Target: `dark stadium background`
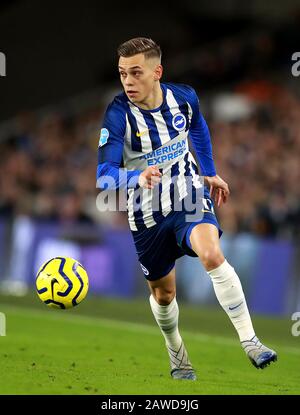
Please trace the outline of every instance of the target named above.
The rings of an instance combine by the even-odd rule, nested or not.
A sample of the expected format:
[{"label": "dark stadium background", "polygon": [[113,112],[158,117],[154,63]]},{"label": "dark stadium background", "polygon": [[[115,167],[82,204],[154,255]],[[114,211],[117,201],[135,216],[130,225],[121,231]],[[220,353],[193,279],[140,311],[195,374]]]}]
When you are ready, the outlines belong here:
[{"label": "dark stadium background", "polygon": [[[135,36],[152,37],[163,49],[164,81],[188,83],[193,86],[199,94],[201,108],[210,128],[218,173],[230,184],[231,194],[228,204],[217,212],[223,231],[222,242],[225,253],[240,275],[252,313],[289,317],[300,308],[299,248],[300,202],[300,174],[299,165],[300,143],[300,78],[292,75],[292,54],[300,49],[300,7],[298,1],[197,1],[187,0],[176,5],[172,2],[103,2],[93,1],[69,3],[31,1],[1,1],[0,10],[0,51],[6,55],[6,77],[0,77],[0,280],[1,300],[15,302],[34,291],[35,272],[43,261],[57,255],[74,256],[86,266],[91,280],[90,292],[102,297],[149,300],[144,278],[136,257],[124,212],[100,213],[96,208],[97,191],[95,181],[99,132],[105,107],[120,87],[117,70],[116,47],[124,41]],[[177,262],[178,297],[180,301],[198,306],[217,306],[211,283],[196,259],[184,258]]]}]

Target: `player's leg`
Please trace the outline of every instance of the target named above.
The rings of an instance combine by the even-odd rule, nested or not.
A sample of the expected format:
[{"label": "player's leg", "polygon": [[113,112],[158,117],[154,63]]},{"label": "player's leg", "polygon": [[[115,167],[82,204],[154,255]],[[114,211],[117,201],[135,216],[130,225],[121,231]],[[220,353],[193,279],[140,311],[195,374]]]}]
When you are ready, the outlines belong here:
[{"label": "player's leg", "polygon": [[206,270],[211,277],[216,295],[219,302],[230,318],[239,335],[241,341],[250,339],[255,335],[250,316],[247,307],[240,281],[234,270],[225,259],[220,246],[218,230],[214,225],[207,223],[203,223],[195,226],[191,231],[190,240],[192,248],[197,254]]},{"label": "player's leg", "polygon": [[196,380],[196,376],[190,361],[184,344],[178,329],[179,308],[176,299],[175,266],[167,275],[162,278],[152,281],[147,280],[151,292],[150,299],[150,304],[152,311],[157,323],[158,324],[165,339],[166,345],[170,359],[171,371],[172,378],[181,379]]},{"label": "player's leg", "polygon": [[256,337],[240,280],[233,267],[225,259],[220,246],[218,229],[215,225],[208,223],[201,223],[191,228],[189,239],[192,249],[197,254],[212,280],[215,293],[220,304],[229,317],[235,328],[239,336],[242,345],[254,366],[262,368],[277,358],[276,353],[262,345]]}]

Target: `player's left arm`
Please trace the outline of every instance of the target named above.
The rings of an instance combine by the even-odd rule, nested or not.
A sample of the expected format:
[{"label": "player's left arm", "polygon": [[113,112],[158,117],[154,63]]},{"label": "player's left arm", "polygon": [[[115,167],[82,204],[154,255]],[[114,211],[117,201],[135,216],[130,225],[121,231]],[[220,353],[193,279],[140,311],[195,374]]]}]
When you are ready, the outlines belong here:
[{"label": "player's left arm", "polygon": [[193,113],[189,132],[190,134],[191,141],[195,150],[197,157],[205,182],[210,188],[210,197],[214,199],[218,207],[223,203],[226,203],[230,193],[228,184],[216,173],[213,157],[210,133],[206,122],[200,111],[198,98],[194,90],[192,90],[190,102]]}]

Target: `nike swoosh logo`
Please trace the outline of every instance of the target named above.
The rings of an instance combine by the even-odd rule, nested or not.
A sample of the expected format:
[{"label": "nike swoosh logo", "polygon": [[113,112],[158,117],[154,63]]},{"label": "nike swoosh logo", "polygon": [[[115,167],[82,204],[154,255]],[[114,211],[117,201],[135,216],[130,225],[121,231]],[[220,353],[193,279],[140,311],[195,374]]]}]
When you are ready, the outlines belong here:
[{"label": "nike swoosh logo", "polygon": [[136,132],[136,136],[138,137],[142,137],[141,136],[146,134],[147,132],[148,134],[149,129],[145,130],[141,132]]},{"label": "nike swoosh logo", "polygon": [[54,299],[54,295],[53,291],[54,287],[54,284],[58,283],[57,279],[55,278],[54,277],[51,281],[51,287],[52,299]]},{"label": "nike swoosh logo", "polygon": [[208,213],[215,214],[209,210],[202,209],[202,212],[204,213]]},{"label": "nike swoosh logo", "polygon": [[233,307],[230,307],[229,305],[229,310],[233,310],[239,307],[243,302],[243,301],[237,305]]}]

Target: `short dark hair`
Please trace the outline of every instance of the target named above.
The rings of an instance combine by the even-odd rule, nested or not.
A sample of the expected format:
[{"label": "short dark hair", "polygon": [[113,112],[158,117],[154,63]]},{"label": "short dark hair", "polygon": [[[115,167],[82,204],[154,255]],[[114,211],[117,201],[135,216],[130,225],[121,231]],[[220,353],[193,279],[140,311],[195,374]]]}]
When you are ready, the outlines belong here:
[{"label": "short dark hair", "polygon": [[148,38],[141,37],[137,37],[129,40],[123,43],[118,47],[117,52],[119,57],[130,57],[140,53],[144,54],[146,58],[151,58],[156,57],[161,59],[162,54],[160,46],[155,43],[152,39]]}]

